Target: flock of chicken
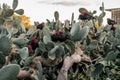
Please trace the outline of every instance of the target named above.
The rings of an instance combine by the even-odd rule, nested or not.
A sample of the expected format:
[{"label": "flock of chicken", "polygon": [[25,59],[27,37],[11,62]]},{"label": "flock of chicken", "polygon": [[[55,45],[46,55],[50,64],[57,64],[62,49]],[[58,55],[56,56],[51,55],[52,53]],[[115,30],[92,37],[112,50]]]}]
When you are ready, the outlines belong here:
[{"label": "flock of chicken", "polygon": [[[70,38],[69,35],[64,33],[60,30],[56,31],[55,33],[51,35],[51,40],[54,42],[61,41],[59,42],[64,42],[65,40]],[[86,20],[92,20],[96,18],[94,17],[85,11],[83,10],[79,16],[78,19],[81,20],[85,21]],[[28,49],[31,49],[35,50],[36,48],[37,47],[38,47],[37,39],[35,37],[30,43],[28,47],[30,48]],[[107,18],[107,21],[108,25],[111,25],[111,30],[115,30],[115,29],[114,25],[118,23],[117,22],[109,18]],[[44,23],[42,23],[36,26],[38,30],[39,29],[42,30],[44,26]]]}]

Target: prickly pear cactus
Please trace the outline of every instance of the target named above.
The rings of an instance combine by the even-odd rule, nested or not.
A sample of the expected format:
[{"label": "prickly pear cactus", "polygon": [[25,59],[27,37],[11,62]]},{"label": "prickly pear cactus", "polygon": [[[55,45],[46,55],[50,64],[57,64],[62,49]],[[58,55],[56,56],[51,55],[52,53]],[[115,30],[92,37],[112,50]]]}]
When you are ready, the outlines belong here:
[{"label": "prickly pear cactus", "polygon": [[11,42],[9,38],[5,36],[4,36],[0,38],[0,43],[1,47],[0,45],[0,51],[4,54],[2,55],[8,56],[11,50]]},{"label": "prickly pear cactus", "polygon": [[3,3],[2,7],[4,11],[10,8],[10,6],[4,3]]},{"label": "prickly pear cactus", "polygon": [[[23,15],[24,14],[24,10],[22,9],[20,9],[16,10],[16,9],[18,5],[18,0],[13,0],[12,6],[12,10],[10,6],[4,3],[3,4],[1,9],[0,7],[0,17],[1,15],[0,20],[0,25],[6,24],[5,23],[5,22],[11,18],[9,17],[12,17],[14,13],[16,13],[20,15]],[[11,19],[12,21],[12,18]],[[8,18],[9,18],[9,19],[8,19]]]},{"label": "prickly pear cactus", "polygon": [[71,22],[71,26],[74,22],[74,13],[72,13]]},{"label": "prickly pear cactus", "polygon": [[[62,66],[66,56],[70,56],[76,52],[78,48],[83,50],[83,52],[92,58],[92,63],[87,63],[85,62],[89,60],[83,61],[85,55],[81,55],[81,58],[83,62],[79,63],[78,62],[76,67],[73,65],[68,72],[69,78],[69,79],[74,80],[91,80],[99,78],[103,80],[106,80],[106,77],[110,77],[111,73],[110,72],[116,76],[117,72],[113,72],[119,70],[120,61],[118,57],[119,57],[120,49],[120,42],[119,38],[120,30],[118,26],[116,27],[115,34],[111,31],[107,33],[106,31],[102,30],[98,32],[98,31],[95,32],[94,26],[96,26],[96,30],[100,28],[97,26],[101,26],[103,22],[103,18],[104,18],[106,14],[104,8],[104,2],[100,8],[101,14],[96,17],[92,20],[88,20],[76,22],[74,18],[74,13],[72,13],[71,20],[71,25],[69,20],[67,18],[63,24],[60,20],[59,12],[57,11],[54,12],[54,19],[56,20],[51,21],[47,19],[47,23],[45,23],[44,27],[41,31],[36,27],[38,24],[37,22],[35,26],[35,24],[31,27],[33,28],[25,27],[25,24],[29,26],[30,24],[25,22],[30,22],[28,16],[27,18],[24,14],[24,10],[22,9],[17,9],[18,4],[18,0],[13,0],[12,7],[12,8],[6,4],[3,4],[0,8],[0,25],[5,26],[3,27],[7,28],[8,33],[2,29],[0,29],[0,80],[18,80],[17,77],[21,66],[21,69],[29,70],[32,67],[35,71],[33,72],[36,72],[35,78],[38,78],[36,79],[32,79],[33,80],[51,80],[49,79],[55,80],[57,75],[55,74],[58,69],[59,65]],[[89,14],[94,17],[94,15],[98,12],[95,10],[93,11],[89,11],[85,8],[79,8],[79,12],[82,13],[82,10],[83,11]],[[51,41],[54,39],[50,36],[54,34],[56,36],[53,38],[57,40],[57,42]],[[110,68],[108,72],[106,72],[106,67],[110,67]],[[61,42],[60,38],[65,39],[67,40]],[[10,45],[14,43],[14,52],[13,50],[13,46]],[[93,21],[97,21],[97,24]],[[8,56],[8,59],[6,59],[6,56]],[[14,63],[18,63],[18,65],[16,64],[12,64]],[[114,66],[116,69],[113,70]],[[76,70],[75,72],[74,68],[74,66]],[[50,66],[51,67],[46,67],[46,66]],[[27,79],[27,80],[31,80],[31,79]],[[106,60],[106,63],[102,63],[105,62]],[[4,65],[7,64],[9,65]],[[108,75],[103,75],[106,74]],[[86,76],[89,75],[91,76]],[[100,77],[103,76],[102,78]],[[22,80],[24,79],[19,79]]]},{"label": "prickly pear cactus", "polygon": [[30,65],[30,62],[31,64],[34,58],[34,56],[30,57],[29,57],[25,60],[24,65],[25,67],[29,65]]},{"label": "prickly pear cactus", "polygon": [[103,22],[103,18],[104,18],[106,14],[104,10],[104,3],[102,3],[102,7],[101,5],[100,10],[103,12],[98,16],[98,20],[99,26],[101,26]]},{"label": "prickly pear cactus", "polygon": [[55,30],[58,30],[62,28],[62,24],[59,19],[59,12],[57,11],[54,12],[55,22]]},{"label": "prickly pear cactus", "polygon": [[0,53],[0,68],[2,68],[2,65],[3,67],[6,61],[5,57],[2,53],[1,51]]},{"label": "prickly pear cactus", "polygon": [[0,18],[0,25],[1,25],[5,22],[4,18]]},{"label": "prickly pear cactus", "polygon": [[102,2],[102,7],[101,5],[100,9],[103,13],[105,9],[104,6],[104,2]]},{"label": "prickly pear cactus", "polygon": [[43,71],[41,62],[40,61],[37,63],[38,73],[38,78],[39,80],[43,80]]},{"label": "prickly pear cactus", "polygon": [[92,14],[96,14],[97,12],[95,9],[92,13]]},{"label": "prickly pear cactus", "polygon": [[24,14],[24,10],[23,9],[22,9],[15,10],[16,13],[20,15],[23,15]]},{"label": "prickly pear cactus", "polygon": [[12,7],[14,11],[17,7],[18,5],[18,0],[13,0]]},{"label": "prickly pear cactus", "polygon": [[12,7],[15,13],[20,14],[18,15],[23,15],[24,13],[24,11],[25,10],[21,9],[16,10],[16,9],[18,5],[18,0],[13,0]]},{"label": "prickly pear cactus", "polygon": [[3,12],[5,13],[3,14],[4,18],[6,18],[12,16],[14,12],[14,10],[10,9],[7,10]]},{"label": "prickly pear cactus", "polygon": [[15,80],[16,79],[18,74],[20,70],[20,66],[16,64],[9,64],[11,65],[7,65],[1,68],[0,71],[0,80],[9,80],[7,79],[11,80]]},{"label": "prickly pear cactus", "polygon": [[59,12],[57,11],[54,12],[55,21],[58,21],[59,19]]}]

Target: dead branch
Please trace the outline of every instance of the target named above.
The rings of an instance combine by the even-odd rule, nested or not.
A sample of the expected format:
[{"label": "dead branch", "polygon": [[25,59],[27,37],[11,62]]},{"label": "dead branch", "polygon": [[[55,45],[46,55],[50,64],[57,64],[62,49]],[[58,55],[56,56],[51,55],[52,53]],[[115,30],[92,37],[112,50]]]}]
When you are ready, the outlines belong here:
[{"label": "dead branch", "polygon": [[19,75],[18,73],[17,78],[21,79],[24,78],[31,77],[32,75],[33,73],[34,75],[34,69],[32,68],[31,67],[28,71],[24,70],[20,70]]},{"label": "dead branch", "polygon": [[83,51],[79,48],[77,47],[75,51],[75,53],[70,56],[67,56],[64,60],[64,62],[62,67],[58,73],[58,75],[57,80],[68,80],[68,75],[67,77],[68,71],[73,64],[74,63],[79,63],[81,61],[86,61],[91,62],[90,56],[89,58],[87,55],[83,54]]},{"label": "dead branch", "polygon": [[78,54],[74,54],[70,56],[67,56],[64,60],[64,61],[63,65],[61,69],[58,73],[59,73],[57,79],[58,80],[68,80],[67,75],[68,71],[73,64],[73,63],[77,63],[81,61],[81,56]]}]

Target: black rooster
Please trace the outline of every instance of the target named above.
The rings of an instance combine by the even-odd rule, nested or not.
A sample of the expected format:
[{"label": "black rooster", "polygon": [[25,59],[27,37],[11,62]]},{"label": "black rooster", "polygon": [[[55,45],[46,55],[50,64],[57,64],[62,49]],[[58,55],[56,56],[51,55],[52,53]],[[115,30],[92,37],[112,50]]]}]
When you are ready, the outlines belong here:
[{"label": "black rooster", "polygon": [[28,46],[28,48],[34,50],[38,47],[38,43],[37,38],[33,38],[32,41],[31,40]]},{"label": "black rooster", "polygon": [[58,36],[63,32],[61,30],[57,30],[54,34],[51,35],[51,40],[54,42],[60,41],[58,39]]},{"label": "black rooster", "polygon": [[58,40],[58,35],[54,34],[52,36],[51,34],[51,39],[53,42],[57,42]]},{"label": "black rooster", "polygon": [[69,36],[61,31],[62,30],[58,30],[55,34],[51,35],[51,39],[53,42],[57,42],[58,41],[63,42],[68,39],[69,39]]},{"label": "black rooster", "polygon": [[36,28],[42,30],[44,26],[44,22],[40,23],[42,24],[39,24],[35,27],[38,27]]},{"label": "black rooster", "polygon": [[60,42],[63,42],[67,40],[68,38],[69,40],[69,35],[65,34],[66,33],[61,33],[58,38]]},{"label": "black rooster", "polygon": [[83,11],[82,12],[81,14],[80,14],[78,19],[84,20],[88,20],[95,19],[95,17],[94,17],[88,13]]},{"label": "black rooster", "polygon": [[114,25],[118,23],[117,22],[109,18],[107,18],[107,22],[109,26],[110,24],[112,26],[111,29],[111,30],[115,30],[115,29]]}]

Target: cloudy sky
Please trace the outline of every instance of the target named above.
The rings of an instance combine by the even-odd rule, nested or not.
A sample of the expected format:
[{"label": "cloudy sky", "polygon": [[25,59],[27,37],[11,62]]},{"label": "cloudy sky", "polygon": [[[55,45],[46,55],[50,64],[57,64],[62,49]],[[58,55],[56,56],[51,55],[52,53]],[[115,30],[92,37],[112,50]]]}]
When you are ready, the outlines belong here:
[{"label": "cloudy sky", "polygon": [[[29,18],[30,17],[31,22],[37,21],[42,22],[42,21],[46,21],[46,19],[53,20],[54,18],[54,12],[57,11],[59,12],[60,16],[60,20],[63,21],[67,19],[71,19],[71,16],[73,12],[75,15],[75,20],[77,20],[79,15],[79,13],[78,9],[82,7],[83,7],[89,10],[90,11],[96,10],[98,11],[97,14],[98,16],[100,13],[99,7],[100,7],[103,1],[105,5],[105,9],[114,8],[120,8],[120,3],[119,3],[120,1],[118,0],[19,0],[18,9],[21,8],[25,10],[25,16],[26,14]],[[12,1],[14,0],[0,0],[0,4],[6,3],[10,5],[11,7],[12,5]],[[104,20],[104,23],[106,23],[106,18],[109,17],[110,17],[110,12],[107,12],[107,14]]]}]

